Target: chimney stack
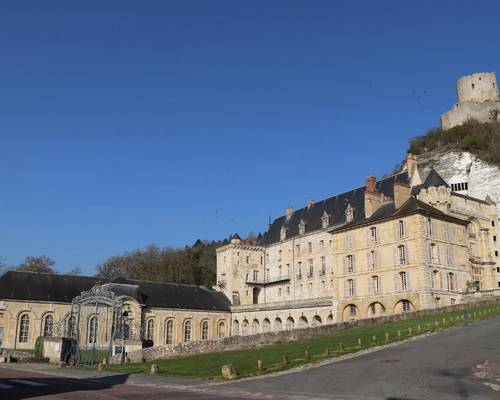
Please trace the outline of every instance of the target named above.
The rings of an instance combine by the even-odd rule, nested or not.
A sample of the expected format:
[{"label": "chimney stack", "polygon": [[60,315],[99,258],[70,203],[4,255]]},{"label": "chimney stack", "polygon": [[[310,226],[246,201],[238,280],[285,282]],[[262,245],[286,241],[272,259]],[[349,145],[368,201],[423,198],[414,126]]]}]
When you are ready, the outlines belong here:
[{"label": "chimney stack", "polygon": [[398,182],[394,182],[394,202],[395,208],[396,210],[400,208],[410,197],[411,195],[411,188],[408,186],[404,184]]},{"label": "chimney stack", "polygon": [[410,178],[413,177],[414,174],[417,167],[417,159],[415,155],[409,152],[407,155],[406,165],[407,167],[408,175]]},{"label": "chimney stack", "polygon": [[382,197],[381,193],[380,193],[375,190],[376,182],[376,177],[372,175],[368,175],[366,179],[366,187],[364,195],[365,205],[365,217],[368,218],[381,206],[382,202]]},{"label": "chimney stack", "polygon": [[307,202],[307,209],[309,210],[314,205],[315,201],[313,199],[309,199]]},{"label": "chimney stack", "polygon": [[288,220],[292,217],[293,213],[294,212],[293,207],[289,206],[286,210],[286,220]]},{"label": "chimney stack", "polygon": [[377,178],[373,175],[370,175],[366,177],[366,192],[370,192],[371,193],[375,191],[376,179]]}]

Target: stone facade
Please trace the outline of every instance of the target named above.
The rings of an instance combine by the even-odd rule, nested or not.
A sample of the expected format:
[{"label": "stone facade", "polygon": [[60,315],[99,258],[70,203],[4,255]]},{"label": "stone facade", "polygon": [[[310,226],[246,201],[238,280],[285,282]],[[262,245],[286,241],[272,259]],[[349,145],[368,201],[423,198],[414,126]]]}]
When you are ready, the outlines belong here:
[{"label": "stone facade", "polygon": [[[232,335],[245,335],[307,327],[458,304],[472,291],[500,294],[500,279],[497,234],[498,214],[494,203],[453,192],[445,181],[422,183],[415,157],[410,156],[406,168],[410,173],[409,182],[412,187],[394,183],[393,199],[375,191],[376,179],[372,176],[368,177],[364,191],[364,222],[353,225],[346,222],[336,226],[328,223],[309,231],[298,226],[298,232],[290,237],[281,231],[279,240],[267,245],[255,246],[234,238],[229,245],[217,249],[217,288],[232,300]],[[411,197],[428,207],[420,212],[403,213]],[[375,218],[383,208],[392,207],[393,213],[382,218]],[[294,213],[290,207],[281,220],[290,221]],[[298,211],[306,214],[313,202],[308,202],[307,208]]]},{"label": "stone facade", "polygon": [[495,73],[478,73],[460,78],[457,83],[457,87],[458,103],[455,104],[452,109],[441,115],[441,126],[443,130],[449,129],[455,126],[465,123],[467,120],[472,119],[482,122],[500,121],[500,102],[498,92],[498,87]]}]

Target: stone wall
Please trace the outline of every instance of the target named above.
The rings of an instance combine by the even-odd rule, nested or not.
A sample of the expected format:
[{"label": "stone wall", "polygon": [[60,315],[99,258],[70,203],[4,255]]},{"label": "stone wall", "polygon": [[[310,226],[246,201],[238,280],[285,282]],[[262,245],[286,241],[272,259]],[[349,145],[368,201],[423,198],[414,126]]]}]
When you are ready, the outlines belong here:
[{"label": "stone wall", "polygon": [[444,131],[455,126],[461,125],[471,119],[476,120],[482,123],[500,121],[500,101],[491,101],[477,102],[467,101],[469,102],[458,103],[447,112],[441,115],[441,126]]},{"label": "stone wall", "polygon": [[[333,333],[337,331],[357,327],[361,327],[431,315],[437,315],[452,311],[461,311],[469,307],[468,302],[436,309],[431,309],[394,315],[345,322],[328,325],[324,325],[312,328],[298,329],[286,331],[263,333],[246,336],[234,336],[213,340],[185,343],[169,346],[154,347],[128,353],[127,356],[131,362],[140,362],[199,354],[247,349],[286,342],[298,341]],[[500,304],[500,297],[495,297],[475,302],[475,305],[484,304]],[[121,362],[121,355],[111,357],[110,363],[115,364]]]},{"label": "stone wall", "polygon": [[0,348],[0,357],[7,357],[11,356],[15,361],[27,361],[33,359],[34,359],[34,355],[30,353],[11,349]]}]

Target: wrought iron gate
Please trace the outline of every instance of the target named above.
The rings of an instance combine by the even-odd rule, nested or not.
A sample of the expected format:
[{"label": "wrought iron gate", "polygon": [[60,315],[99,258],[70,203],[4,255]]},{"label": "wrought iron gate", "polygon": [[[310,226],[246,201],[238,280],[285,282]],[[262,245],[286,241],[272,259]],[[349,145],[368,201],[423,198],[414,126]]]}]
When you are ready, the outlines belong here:
[{"label": "wrought iron gate", "polygon": [[122,301],[116,297],[112,291],[106,290],[102,285],[96,285],[91,290],[83,292],[73,300],[67,323],[66,337],[70,339],[66,350],[63,356],[65,361],[72,364],[87,365],[95,365],[112,356],[113,340],[122,337]]}]

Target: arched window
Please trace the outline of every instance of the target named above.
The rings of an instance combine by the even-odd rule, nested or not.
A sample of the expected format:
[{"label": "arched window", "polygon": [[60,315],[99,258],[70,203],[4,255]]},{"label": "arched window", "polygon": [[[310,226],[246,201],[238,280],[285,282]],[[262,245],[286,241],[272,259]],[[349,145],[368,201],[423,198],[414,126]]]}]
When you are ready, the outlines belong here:
[{"label": "arched window", "polygon": [[76,319],[73,315],[69,317],[67,323],[67,329],[66,333],[67,337],[74,338],[76,338]]},{"label": "arched window", "polygon": [[308,322],[306,317],[302,316],[299,319],[299,328],[304,328],[308,327]]},{"label": "arched window", "polygon": [[240,334],[239,329],[240,331],[239,326],[239,322],[238,320],[234,320],[233,325],[233,335],[235,335],[236,336]]},{"label": "arched window", "polygon": [[225,332],[225,325],[224,321],[220,321],[218,327],[218,337],[221,338],[225,337],[226,333]]},{"label": "arched window", "polygon": [[146,337],[147,340],[153,341],[154,339],[154,319],[150,318],[147,322]]},{"label": "arched window", "polygon": [[262,332],[269,332],[270,330],[270,320],[267,318],[266,317],[263,321],[262,326]]},{"label": "arched window", "polygon": [[88,324],[88,343],[96,343],[98,325],[97,316],[93,315],[95,316],[90,317]]},{"label": "arched window", "polygon": [[252,334],[257,334],[259,331],[259,321],[256,319],[254,319],[252,323]]},{"label": "arched window", "polygon": [[45,318],[44,323],[44,327],[43,336],[52,336],[53,330],[53,316],[51,315],[47,315]]},{"label": "arched window", "polygon": [[130,321],[128,318],[128,313],[126,310],[122,315],[123,326],[122,331],[122,337],[124,340],[128,340],[130,337]]},{"label": "arched window", "polygon": [[19,341],[20,343],[24,343],[28,342],[29,332],[30,319],[28,314],[24,314],[20,317],[19,330]]},{"label": "arched window", "polygon": [[274,322],[274,331],[281,331],[282,329],[282,320],[278,317],[277,317]]},{"label": "arched window", "polygon": [[166,344],[172,344],[173,342],[173,320],[168,320],[166,324]]},{"label": "arched window", "polygon": [[294,329],[294,325],[295,323],[293,318],[292,317],[288,317],[286,321],[286,326],[287,330],[291,330]]},{"label": "arched window", "polygon": [[209,325],[208,321],[204,321],[202,322],[201,331],[201,340],[208,340],[209,326]]},{"label": "arched window", "polygon": [[249,323],[247,319],[244,319],[242,322],[242,335],[248,335]]},{"label": "arched window", "polygon": [[315,327],[321,325],[322,321],[321,317],[317,315],[316,314],[313,318],[312,322],[312,326]]},{"label": "arched window", "polygon": [[192,324],[189,320],[185,322],[184,327],[184,342],[189,342],[191,341],[192,333]]}]

